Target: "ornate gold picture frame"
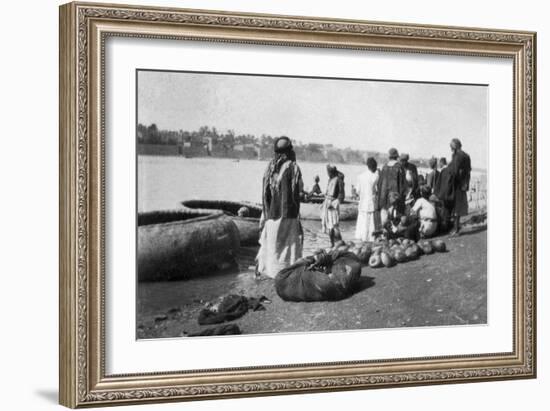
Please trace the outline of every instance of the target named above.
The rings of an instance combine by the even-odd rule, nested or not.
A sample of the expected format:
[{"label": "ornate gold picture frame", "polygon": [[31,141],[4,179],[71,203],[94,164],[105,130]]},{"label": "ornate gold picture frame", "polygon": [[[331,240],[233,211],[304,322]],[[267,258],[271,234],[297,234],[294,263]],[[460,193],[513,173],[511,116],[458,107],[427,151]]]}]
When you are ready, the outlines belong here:
[{"label": "ornate gold picture frame", "polygon": [[[531,32],[417,25],[194,10],[84,3],[70,3],[60,7],[60,312],[60,403],[70,408],[137,403],[298,393],[527,378],[536,377],[536,34]],[[105,41],[112,37],[252,44],[260,46],[289,46],[461,56],[495,57],[512,60],[513,64],[513,173],[513,326],[513,350],[509,352],[422,358],[387,358],[376,360],[296,364],[181,371],[116,375],[107,375],[105,369],[105,235],[105,177]]]}]

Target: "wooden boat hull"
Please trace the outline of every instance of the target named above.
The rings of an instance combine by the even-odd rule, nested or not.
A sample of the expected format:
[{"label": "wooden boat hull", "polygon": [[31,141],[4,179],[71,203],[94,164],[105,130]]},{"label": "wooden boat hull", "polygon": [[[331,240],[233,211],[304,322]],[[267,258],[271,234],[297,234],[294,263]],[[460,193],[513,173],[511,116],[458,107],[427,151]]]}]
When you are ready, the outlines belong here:
[{"label": "wooden boat hull", "polygon": [[[259,223],[262,210],[261,206],[257,204],[246,202],[223,201],[211,200],[189,200],[180,202],[184,209],[192,210],[205,213],[222,212],[232,220],[238,228],[241,246],[253,246],[258,244],[260,232],[259,227]],[[238,210],[242,207],[247,207],[249,211],[249,217],[238,217]]]},{"label": "wooden boat hull", "polygon": [[221,213],[204,213],[196,212],[190,213],[186,210],[174,210],[138,214],[138,226],[137,263],[138,281],[155,281],[180,280],[199,275],[206,275],[212,270],[216,270],[220,265],[235,262],[236,253],[240,246],[238,229],[232,220]]},{"label": "wooden boat hull", "polygon": [[[300,208],[300,217],[305,220],[321,220],[321,215],[322,203],[316,202],[309,202],[307,203],[301,203]],[[345,221],[356,220],[358,215],[358,206],[357,202],[349,201],[340,204],[340,220]]]}]

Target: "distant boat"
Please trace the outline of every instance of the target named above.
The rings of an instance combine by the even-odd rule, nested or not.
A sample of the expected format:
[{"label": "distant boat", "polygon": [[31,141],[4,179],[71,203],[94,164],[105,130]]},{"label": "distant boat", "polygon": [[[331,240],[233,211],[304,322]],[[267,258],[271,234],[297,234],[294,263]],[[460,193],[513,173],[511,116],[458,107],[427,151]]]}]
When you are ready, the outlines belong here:
[{"label": "distant boat", "polygon": [[[263,208],[258,204],[247,202],[208,200],[187,200],[180,203],[185,209],[193,210],[200,213],[218,212],[223,212],[226,216],[230,217],[237,227],[239,232],[241,245],[249,246],[250,245],[258,245],[259,236],[260,232],[259,227],[259,222]],[[248,208],[248,216],[238,216],[239,209],[244,207]]]},{"label": "distant boat", "polygon": [[[315,196],[307,202],[302,202],[300,205],[300,217],[305,220],[321,220],[321,211],[324,200],[324,196]],[[354,200],[346,200],[340,204],[340,220],[345,221],[356,220],[358,215],[358,202]]]},{"label": "distant boat", "polygon": [[155,281],[180,280],[199,275],[205,275],[215,270],[221,265],[228,262],[234,262],[239,245],[239,232],[233,221],[221,212],[201,212],[197,210],[182,209],[172,210],[138,213],[137,269],[138,273],[138,281]]}]

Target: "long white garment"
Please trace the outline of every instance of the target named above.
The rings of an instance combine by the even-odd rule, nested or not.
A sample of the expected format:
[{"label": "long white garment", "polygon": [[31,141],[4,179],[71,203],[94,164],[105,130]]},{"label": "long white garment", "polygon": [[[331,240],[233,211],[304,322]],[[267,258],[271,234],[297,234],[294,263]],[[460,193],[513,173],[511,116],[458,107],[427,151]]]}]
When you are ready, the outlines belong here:
[{"label": "long white garment", "polygon": [[357,190],[360,197],[358,208],[358,214],[355,237],[359,240],[364,241],[374,241],[374,233],[378,228],[380,223],[378,213],[376,210],[376,205],[377,187],[379,176],[378,170],[372,172],[368,169],[359,175],[357,182]]},{"label": "long white garment", "polygon": [[267,220],[265,224],[259,239],[260,249],[257,256],[258,266],[258,272],[274,279],[278,272],[291,265],[297,260],[302,257],[303,241],[303,234],[301,224],[299,219],[293,219],[281,218],[277,220]]},{"label": "long white garment", "polygon": [[334,228],[339,226],[340,217],[339,216],[339,200],[331,200],[330,198],[326,198],[321,208],[321,215],[320,213],[321,221],[321,228],[323,232],[328,234]]},{"label": "long white garment", "polygon": [[355,238],[361,241],[375,241],[374,232],[378,230],[380,226],[380,215],[378,211],[369,212],[359,211],[357,219]]}]

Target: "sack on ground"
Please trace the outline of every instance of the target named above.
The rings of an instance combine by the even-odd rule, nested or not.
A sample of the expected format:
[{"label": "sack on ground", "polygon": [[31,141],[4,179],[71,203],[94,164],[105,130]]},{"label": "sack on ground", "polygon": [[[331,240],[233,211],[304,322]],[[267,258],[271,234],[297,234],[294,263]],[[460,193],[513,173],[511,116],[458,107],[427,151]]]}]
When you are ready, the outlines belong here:
[{"label": "sack on ground", "polygon": [[312,264],[313,260],[306,258],[279,272],[275,279],[275,288],[277,293],[283,300],[297,302],[328,301],[341,300],[351,295],[356,290],[361,274],[361,263],[355,255],[349,252],[336,252],[326,257],[324,266]]}]

